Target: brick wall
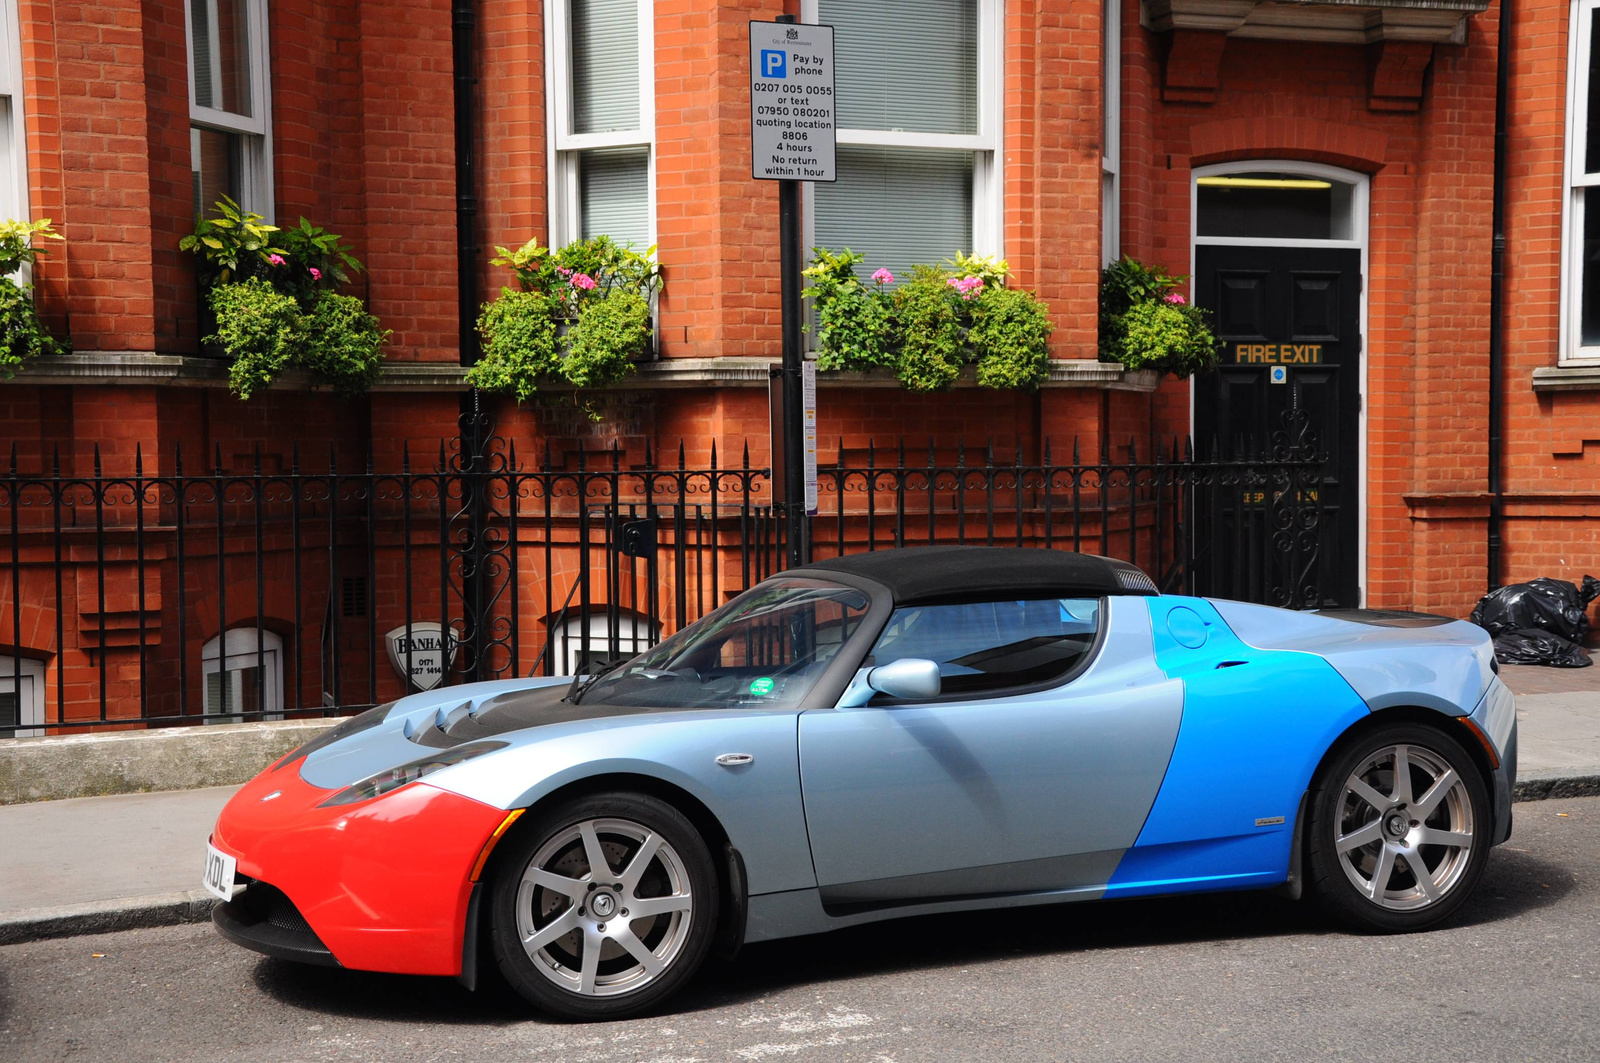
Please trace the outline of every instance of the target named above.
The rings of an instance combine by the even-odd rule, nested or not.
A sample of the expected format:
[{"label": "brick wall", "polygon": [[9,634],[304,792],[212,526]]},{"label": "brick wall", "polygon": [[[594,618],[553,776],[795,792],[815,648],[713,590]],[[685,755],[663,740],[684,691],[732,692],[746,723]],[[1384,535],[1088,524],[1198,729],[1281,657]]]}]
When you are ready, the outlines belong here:
[{"label": "brick wall", "polygon": [[[1497,9],[1471,18],[1464,46],[1364,47],[1154,34],[1140,27],[1137,2],[1122,2],[1122,242],[1125,252],[1183,274],[1191,268],[1189,193],[1194,166],[1266,157],[1339,165],[1371,178],[1366,348],[1366,571],[1368,604],[1466,613],[1486,581],[1488,272]],[[193,354],[198,346],[193,266],[174,246],[191,221],[182,0],[140,4],[21,0],[32,213],[56,219],[71,241],[36,271],[45,316],[80,349]],[[353,285],[394,333],[391,359],[456,362],[456,249],[450,10],[446,0],[274,0],[272,7],[273,160],[279,221],[305,216],[344,235],[372,271]],[[659,0],[654,4],[657,222],[667,286],[656,324],[665,357],[778,357],[776,186],[750,178],[745,22],[797,10],[792,0]],[[1568,6],[1555,0],[1520,0],[1513,16],[1506,319],[1504,579],[1600,571],[1600,435],[1596,392],[1534,393],[1531,372],[1557,362]],[[21,466],[89,472],[97,448],[107,469],[171,473],[181,445],[186,468],[253,469],[258,445],[268,473],[292,463],[362,465],[431,467],[460,410],[456,393],[378,394],[364,401],[277,390],[242,405],[213,387],[16,385],[0,393],[0,445],[15,446]],[[1099,254],[1101,7],[1092,0],[1009,0],[1005,7],[1004,246],[1018,279],[1050,301],[1058,357],[1093,358]],[[1035,397],[964,389],[935,397],[867,387],[823,387],[819,442],[824,462],[863,460],[869,442],[891,461],[899,444],[948,459],[962,441],[976,454],[1066,460],[1075,439],[1084,457],[1180,439],[1189,429],[1190,385],[1169,378],[1154,395],[1055,388]],[[509,277],[486,264],[491,245],[548,239],[544,0],[484,0],[479,9],[480,278],[487,298]],[[767,396],[762,388],[700,388],[610,394],[599,426],[562,404],[486,402],[524,461],[566,464],[616,445],[619,463],[675,457],[680,440],[688,464],[769,463]]]}]

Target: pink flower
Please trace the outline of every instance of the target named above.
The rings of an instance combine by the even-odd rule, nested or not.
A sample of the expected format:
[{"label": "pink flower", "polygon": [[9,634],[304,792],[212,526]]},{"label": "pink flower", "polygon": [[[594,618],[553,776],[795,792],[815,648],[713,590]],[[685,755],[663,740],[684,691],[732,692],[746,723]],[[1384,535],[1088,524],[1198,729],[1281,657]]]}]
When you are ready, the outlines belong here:
[{"label": "pink flower", "polygon": [[886,268],[880,268],[871,275],[872,280],[879,284],[892,284],[894,281],[894,275]]},{"label": "pink flower", "polygon": [[274,266],[281,266],[285,264],[285,259],[280,255],[275,253],[268,256],[268,261]]},{"label": "pink flower", "polygon": [[312,267],[308,270],[314,281],[320,281],[322,274],[322,270]]},{"label": "pink flower", "polygon": [[1181,293],[1175,292],[1169,292],[1164,298],[1164,302],[1175,305],[1185,305],[1187,300]]},{"label": "pink flower", "polygon": [[971,300],[984,286],[983,278],[974,276],[961,278],[949,278],[947,283],[958,291],[964,300]]},{"label": "pink flower", "polygon": [[562,278],[570,278],[574,272],[571,268],[561,267],[556,271]]},{"label": "pink flower", "polygon": [[572,274],[571,281],[574,286],[584,290],[591,290],[595,288],[596,284],[595,280],[588,275],[580,272]]}]

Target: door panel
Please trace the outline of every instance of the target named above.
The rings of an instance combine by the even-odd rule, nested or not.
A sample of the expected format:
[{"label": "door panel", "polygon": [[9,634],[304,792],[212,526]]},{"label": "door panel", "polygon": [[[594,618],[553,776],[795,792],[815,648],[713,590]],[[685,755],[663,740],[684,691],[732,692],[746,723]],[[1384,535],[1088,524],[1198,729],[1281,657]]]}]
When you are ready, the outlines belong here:
[{"label": "door panel", "polygon": [[[1315,502],[1321,506],[1315,584],[1323,606],[1356,606],[1359,594],[1358,523],[1359,376],[1361,360],[1359,251],[1339,248],[1246,247],[1199,245],[1196,250],[1195,302],[1213,312],[1214,331],[1224,347],[1219,372],[1195,378],[1195,436],[1203,456],[1231,456],[1243,450],[1269,454],[1276,436],[1283,441],[1290,410],[1305,413],[1315,446],[1326,458]],[[1267,542],[1271,529],[1257,527],[1267,511],[1265,497],[1244,499],[1232,511],[1217,514],[1203,533],[1216,541],[1198,544],[1215,559],[1215,593],[1227,594],[1243,574],[1228,569],[1228,558],[1246,553],[1241,543]],[[1283,373],[1283,383],[1271,382],[1275,367]]]},{"label": "door panel", "polygon": [[1083,675],[1060,689],[1019,696],[907,705],[807,711],[800,719],[801,782],[814,861],[824,904],[883,904],[936,897],[1101,886],[1134,840],[1155,797],[1177,735],[1182,687],[1154,667],[1148,610],[1142,599],[1111,599],[1101,654]]},{"label": "door panel", "polygon": [[1338,343],[1340,322],[1339,307],[1339,275],[1321,272],[1291,271],[1290,277],[1291,285],[1290,327],[1291,339],[1298,343]]},{"label": "door panel", "polygon": [[1219,271],[1215,312],[1216,335],[1221,339],[1260,340],[1265,338],[1266,322],[1266,274],[1258,271],[1232,271]]}]

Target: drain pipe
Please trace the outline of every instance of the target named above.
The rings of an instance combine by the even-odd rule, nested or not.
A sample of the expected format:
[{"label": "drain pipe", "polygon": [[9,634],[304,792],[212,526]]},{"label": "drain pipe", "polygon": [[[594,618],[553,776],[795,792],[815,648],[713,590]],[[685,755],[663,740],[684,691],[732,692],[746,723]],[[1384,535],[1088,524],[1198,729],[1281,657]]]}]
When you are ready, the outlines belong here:
[{"label": "drain pipe", "polygon": [[458,300],[460,365],[469,367],[477,363],[479,352],[478,335],[475,326],[479,301],[477,225],[478,205],[476,190],[474,93],[476,87],[474,41],[476,26],[474,0],[452,0],[452,24],[454,99],[455,196],[456,201]]},{"label": "drain pipe", "polygon": [[1504,411],[1502,394],[1504,301],[1505,221],[1507,130],[1507,106],[1511,25],[1510,0],[1499,0],[1497,53],[1495,121],[1493,148],[1493,184],[1488,406],[1488,458],[1487,481],[1489,500],[1486,549],[1487,587],[1491,591],[1499,587],[1501,574],[1503,484],[1501,475]]}]

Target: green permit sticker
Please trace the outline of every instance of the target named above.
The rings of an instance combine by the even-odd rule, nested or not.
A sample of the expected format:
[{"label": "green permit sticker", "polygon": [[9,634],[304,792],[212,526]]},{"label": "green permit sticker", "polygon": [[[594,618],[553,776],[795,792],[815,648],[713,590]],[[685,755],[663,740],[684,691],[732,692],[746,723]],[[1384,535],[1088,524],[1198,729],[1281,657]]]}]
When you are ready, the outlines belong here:
[{"label": "green permit sticker", "polygon": [[754,680],[751,684],[749,689],[751,694],[759,696],[765,696],[772,692],[774,685],[774,680],[769,677],[762,677]]}]

